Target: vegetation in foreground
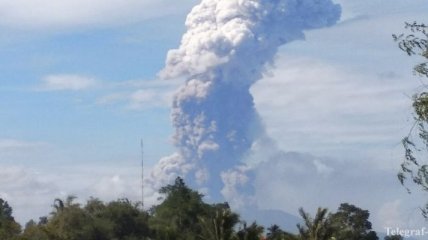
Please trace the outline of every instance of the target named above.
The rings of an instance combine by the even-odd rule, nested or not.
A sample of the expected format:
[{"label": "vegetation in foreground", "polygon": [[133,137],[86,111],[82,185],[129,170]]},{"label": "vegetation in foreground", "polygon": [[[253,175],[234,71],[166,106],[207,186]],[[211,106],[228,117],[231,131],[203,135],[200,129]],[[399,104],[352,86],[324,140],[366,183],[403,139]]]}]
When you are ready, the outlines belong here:
[{"label": "vegetation in foreground", "polygon": [[[324,208],[319,208],[313,217],[302,208],[298,210],[302,218],[302,223],[297,225],[298,234],[294,234],[281,229],[277,224],[265,228],[255,222],[248,224],[240,219],[239,215],[233,212],[227,203],[208,204],[203,201],[203,195],[187,187],[182,178],[177,178],[174,184],[165,186],[159,190],[164,197],[162,203],[153,207],[147,211],[142,210],[139,203],[134,203],[126,199],[105,203],[95,198],[90,199],[83,205],[76,203],[74,197],[69,197],[65,200],[55,199],[52,212],[48,216],[40,217],[38,221],[31,220],[22,228],[14,219],[12,215],[12,209],[6,201],[0,199],[0,239],[5,240],[144,240],[150,239],[163,240],[299,240],[377,240],[378,238],[369,221],[369,212],[347,203],[341,204],[337,211],[333,213]],[[397,236],[384,239],[402,239]]]}]

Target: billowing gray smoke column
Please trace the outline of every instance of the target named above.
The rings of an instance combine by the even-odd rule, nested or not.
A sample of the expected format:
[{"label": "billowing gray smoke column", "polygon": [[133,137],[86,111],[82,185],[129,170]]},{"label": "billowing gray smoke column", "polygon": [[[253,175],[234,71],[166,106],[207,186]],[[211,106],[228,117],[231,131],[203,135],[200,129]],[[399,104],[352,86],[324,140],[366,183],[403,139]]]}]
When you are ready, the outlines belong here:
[{"label": "billowing gray smoke column", "polygon": [[163,79],[184,77],[187,81],[174,96],[172,118],[175,133],[174,138],[178,153],[162,159],[152,174],[154,178],[165,177],[169,180],[177,175],[185,175],[187,180],[201,188],[209,188],[209,195],[218,200],[223,184],[221,175],[238,165],[257,139],[264,135],[264,130],[254,106],[253,99],[249,91],[252,84],[261,79],[265,69],[271,64],[280,46],[291,41],[304,38],[304,30],[326,27],[335,24],[340,17],[341,7],[330,0],[203,0],[199,5],[195,6],[187,18],[186,23],[187,31],[184,35],[179,48],[169,51],[166,62],[166,66],[160,74]]}]

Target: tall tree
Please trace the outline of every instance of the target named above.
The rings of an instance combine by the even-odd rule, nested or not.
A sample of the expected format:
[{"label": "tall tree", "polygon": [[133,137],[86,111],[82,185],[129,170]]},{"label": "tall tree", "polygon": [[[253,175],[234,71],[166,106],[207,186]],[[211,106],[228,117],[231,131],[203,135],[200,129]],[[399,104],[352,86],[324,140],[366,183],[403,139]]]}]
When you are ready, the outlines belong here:
[{"label": "tall tree", "polygon": [[318,208],[317,212],[314,218],[313,218],[306,212],[300,207],[299,212],[304,222],[304,227],[299,224],[297,226],[299,230],[300,236],[303,240],[330,240],[333,235],[333,228],[327,218],[328,209],[324,208]]},{"label": "tall tree", "polygon": [[48,236],[46,233],[44,224],[39,222],[38,225],[34,220],[30,220],[25,226],[25,228],[22,234],[21,235],[21,239],[24,240],[49,240]]},{"label": "tall tree", "polygon": [[79,206],[81,205],[73,201],[77,198],[73,196],[68,196],[65,201],[59,199],[55,199],[53,207],[54,209],[49,220],[45,227],[46,233],[50,240],[72,240],[87,239],[89,234],[91,224],[91,220],[89,215]]},{"label": "tall tree", "polygon": [[138,208],[138,204],[134,204],[127,199],[118,199],[120,200],[113,201],[107,204],[104,209],[97,210],[95,209],[95,218],[99,223],[98,227],[102,227],[106,223],[111,225],[113,239],[136,238],[149,236],[148,214],[142,211]]},{"label": "tall tree", "polygon": [[234,235],[234,228],[239,221],[239,216],[235,213],[232,212],[228,204],[224,203],[225,204],[216,204],[212,206],[212,210],[210,211],[209,215],[205,216],[201,216],[199,217],[201,229],[200,239],[205,240],[231,240]]},{"label": "tall tree", "polygon": [[372,223],[368,220],[370,215],[368,211],[347,203],[342,203],[339,208],[337,212],[329,216],[329,220],[334,229],[334,233],[333,235],[336,240],[378,240],[376,232],[372,231]]},{"label": "tall tree", "polygon": [[153,207],[152,212],[153,216],[151,220],[151,225],[155,231],[158,239],[161,240],[183,239],[190,240],[194,239],[201,234],[200,217],[208,216],[209,210],[209,206],[201,200],[203,195],[187,187],[182,178],[178,177],[175,181],[173,185],[168,185],[161,188],[159,192],[164,196],[164,200],[160,205]]},{"label": "tall tree", "polygon": [[243,222],[243,226],[236,234],[236,235],[235,239],[240,240],[258,240],[262,239],[262,235],[264,231],[264,230],[263,226],[258,225],[256,222],[254,222],[249,226],[247,226],[246,222]]},{"label": "tall tree", "polygon": [[[405,159],[401,166],[401,170],[398,174],[399,180],[403,186],[406,180],[409,179],[414,183],[425,191],[428,191],[428,162],[421,160],[425,158],[428,153],[428,133],[427,129],[428,119],[428,93],[426,89],[420,93],[416,93],[413,98],[413,105],[415,124],[408,136],[404,137],[402,141],[405,151]],[[417,56],[421,59],[419,63],[414,66],[414,73],[420,76],[428,78],[428,26],[414,22],[415,23],[405,23],[405,27],[409,32],[407,34],[393,35],[394,40],[398,43],[399,48],[410,56]],[[425,218],[428,218],[428,205],[422,212]],[[406,189],[410,192],[409,188]]]},{"label": "tall tree", "polygon": [[0,239],[9,240],[14,239],[20,234],[21,228],[19,224],[17,223],[12,215],[13,209],[12,211],[12,207],[8,204],[8,202],[0,198]]}]

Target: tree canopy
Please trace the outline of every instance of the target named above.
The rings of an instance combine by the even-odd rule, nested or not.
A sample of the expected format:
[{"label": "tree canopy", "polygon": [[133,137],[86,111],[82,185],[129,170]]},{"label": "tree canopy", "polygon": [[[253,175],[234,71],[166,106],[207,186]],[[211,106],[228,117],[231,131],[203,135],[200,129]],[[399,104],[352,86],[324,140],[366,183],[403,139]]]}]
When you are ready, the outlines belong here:
[{"label": "tree canopy", "polygon": [[140,203],[134,203],[127,199],[120,199],[106,203],[96,198],[91,198],[84,204],[78,203],[76,197],[70,196],[64,199],[54,199],[52,207],[52,212],[46,216],[40,217],[38,221],[30,220],[22,232],[20,225],[16,223],[12,215],[12,207],[4,200],[0,198],[0,240],[147,240],[151,239],[164,240],[264,240],[351,240],[355,239],[364,240],[377,240],[376,234],[371,229],[371,224],[368,220],[369,212],[347,203],[341,205],[336,213],[330,213],[324,208],[319,208],[313,219],[302,207],[299,211],[304,221],[304,225],[297,225],[300,234],[293,234],[281,229],[277,224],[266,228],[254,222],[248,224],[235,213],[227,203],[208,204],[203,199],[203,195],[187,186],[181,178],[177,178],[174,183],[161,188],[160,192],[163,196],[162,202],[147,211],[142,209]]},{"label": "tree canopy", "polygon": [[12,214],[13,211],[11,207],[8,203],[9,202],[2,200],[4,199],[0,199],[0,239],[15,239],[19,234],[21,230],[21,228],[19,224],[15,222],[15,220]]},{"label": "tree canopy", "polygon": [[337,212],[329,216],[329,220],[332,225],[334,229],[333,234],[336,240],[377,240],[378,238],[376,233],[372,229],[372,223],[368,220],[370,215],[368,210],[364,210],[353,205],[346,203],[342,203],[339,208]]}]

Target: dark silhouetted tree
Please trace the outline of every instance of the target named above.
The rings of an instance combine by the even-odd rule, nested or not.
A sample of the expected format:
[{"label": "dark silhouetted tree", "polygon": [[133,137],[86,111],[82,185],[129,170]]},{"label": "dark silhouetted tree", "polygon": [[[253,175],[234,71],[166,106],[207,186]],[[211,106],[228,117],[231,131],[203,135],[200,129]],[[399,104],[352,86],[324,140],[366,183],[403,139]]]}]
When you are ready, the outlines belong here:
[{"label": "dark silhouetted tree", "polygon": [[384,240],[402,240],[405,238],[400,235],[392,235],[390,236],[386,236],[385,235]]},{"label": "dark silhouetted tree", "polygon": [[346,203],[342,203],[339,208],[337,212],[329,216],[329,220],[334,229],[334,233],[333,235],[336,240],[378,240],[376,232],[372,231],[372,223],[368,220],[370,216],[369,211],[361,209],[353,205]]},{"label": "dark silhouetted tree", "polygon": [[17,223],[12,215],[13,210],[11,206],[7,202],[0,198],[0,239],[9,240],[14,239],[18,236],[19,236],[21,229],[20,225]]},{"label": "dark silhouetted tree", "polygon": [[168,185],[160,189],[159,193],[165,196],[162,203],[152,209],[152,214],[151,225],[155,232],[157,239],[162,240],[179,239],[188,240],[197,239],[201,234],[200,217],[209,216],[209,206],[202,201],[202,194],[187,187],[182,178],[178,177],[173,185]]},{"label": "dark silhouetted tree", "polygon": [[268,228],[267,227],[267,232],[266,239],[269,240],[297,240],[298,238],[292,234],[282,230],[278,225],[275,224]]},{"label": "dark silhouetted tree", "polygon": [[236,234],[237,239],[240,240],[260,240],[262,237],[264,230],[263,226],[258,225],[256,222],[254,222],[249,226],[247,226],[246,222],[243,222],[242,227]]}]

